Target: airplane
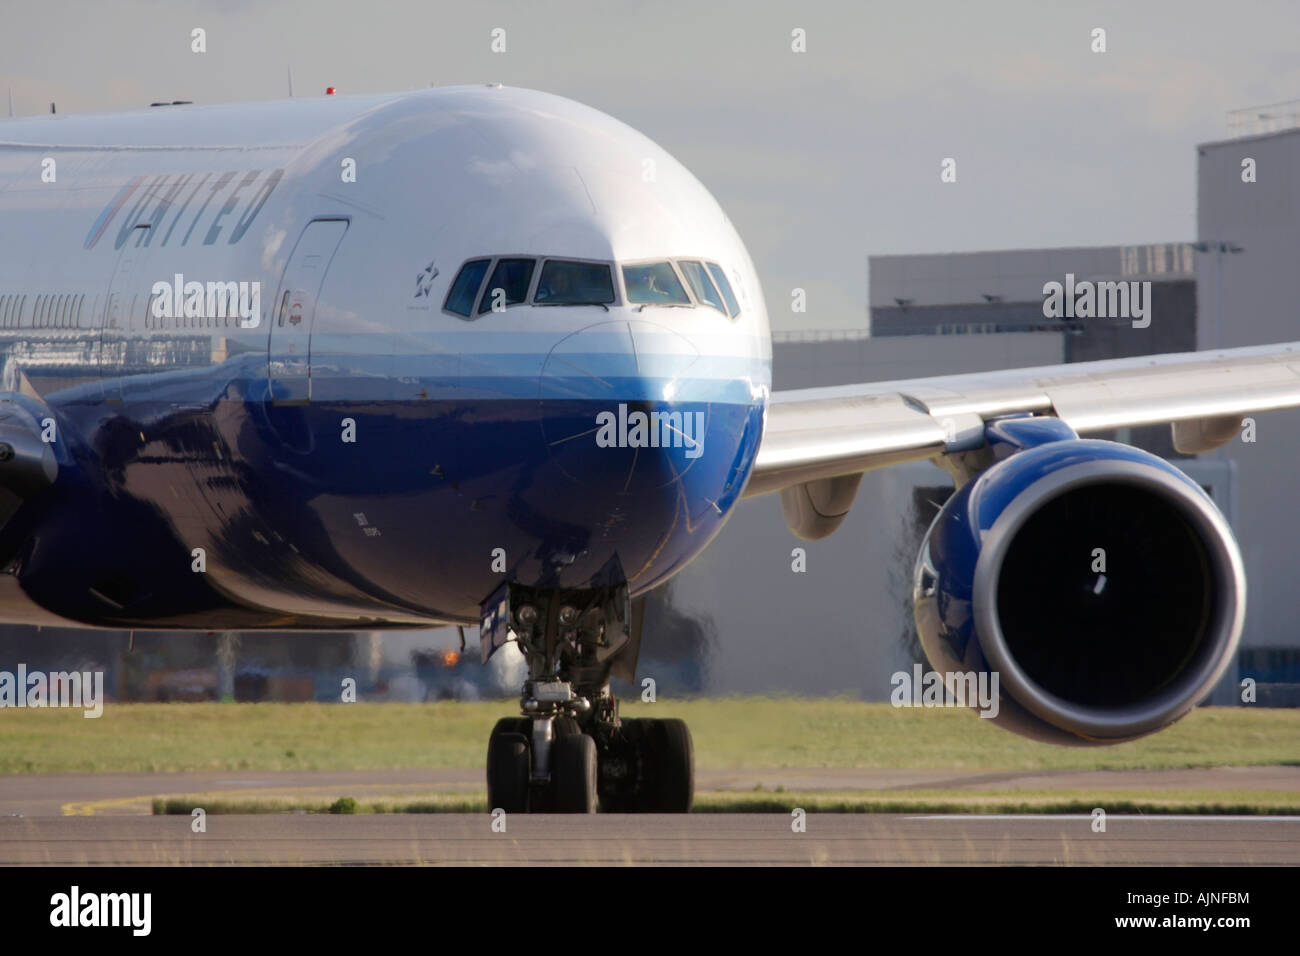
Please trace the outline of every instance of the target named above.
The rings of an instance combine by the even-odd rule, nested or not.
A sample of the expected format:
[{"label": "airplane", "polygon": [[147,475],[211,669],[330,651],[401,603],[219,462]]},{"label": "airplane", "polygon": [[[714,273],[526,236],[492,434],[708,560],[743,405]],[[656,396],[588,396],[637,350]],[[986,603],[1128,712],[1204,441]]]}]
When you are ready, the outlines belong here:
[{"label": "airplane", "polygon": [[[1230,527],[1202,489],[1166,460],[1088,433],[1168,422],[1180,451],[1205,452],[1234,438],[1244,415],[1300,405],[1297,343],[774,393],[769,322],[756,269],[732,223],[705,187],[664,150],[617,119],[562,97],[497,84],[228,105],[163,105],[129,112],[12,119],[0,129],[0,621],[122,629],[333,630],[479,625],[483,659],[513,641],[528,662],[518,715],[501,718],[487,742],[488,805],[512,812],[688,812],[693,804],[693,739],[681,720],[620,719],[610,677],[635,678],[646,596],[699,556],[743,498],[775,493],[794,536],[819,540],[842,525],[866,470],[930,458],[952,474],[956,491],[934,520],[914,569],[915,613],[924,650],[936,672],[1000,675],[999,725],[1036,739],[1089,746],[1130,740],[1171,725],[1200,701],[1229,666],[1243,626],[1246,579]],[[1093,571],[1097,547],[1108,552],[1107,572]]]}]

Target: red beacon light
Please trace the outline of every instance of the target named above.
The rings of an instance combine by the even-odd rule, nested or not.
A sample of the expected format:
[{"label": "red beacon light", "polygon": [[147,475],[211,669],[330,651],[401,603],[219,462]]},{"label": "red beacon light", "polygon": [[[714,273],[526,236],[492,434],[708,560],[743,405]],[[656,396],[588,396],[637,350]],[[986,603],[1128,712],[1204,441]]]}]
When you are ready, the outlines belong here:
[{"label": "red beacon light", "polygon": [[336,94],[336,89],[333,85],[326,88],[325,94],[331,96]]}]

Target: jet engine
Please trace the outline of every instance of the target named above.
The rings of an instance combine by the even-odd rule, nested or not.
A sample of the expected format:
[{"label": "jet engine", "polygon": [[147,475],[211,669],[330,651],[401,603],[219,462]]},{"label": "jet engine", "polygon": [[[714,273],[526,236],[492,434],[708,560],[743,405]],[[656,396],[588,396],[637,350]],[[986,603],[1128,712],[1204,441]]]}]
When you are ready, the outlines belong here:
[{"label": "jet engine", "polygon": [[1080,439],[1056,418],[1020,418],[991,423],[986,430],[991,465],[958,489],[931,524],[915,567],[913,601],[920,639],[931,668],[943,675],[951,696],[954,682],[996,675],[1000,699],[993,721],[1026,736],[1058,743],[1112,744],[1155,732],[1182,717],[1207,695],[1233,659],[1245,614],[1245,580],[1240,552],[1224,518],[1204,490],[1173,465],[1144,451],[1113,442]]}]

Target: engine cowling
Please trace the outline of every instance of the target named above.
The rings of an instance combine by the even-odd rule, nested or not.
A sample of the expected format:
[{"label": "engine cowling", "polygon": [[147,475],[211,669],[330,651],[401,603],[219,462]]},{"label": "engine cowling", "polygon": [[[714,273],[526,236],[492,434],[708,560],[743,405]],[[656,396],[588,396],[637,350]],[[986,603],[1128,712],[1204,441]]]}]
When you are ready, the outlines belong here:
[{"label": "engine cowling", "polygon": [[1000,421],[987,427],[989,447],[998,461],[955,493],[930,526],[915,567],[913,600],[918,631],[931,668],[942,674],[997,674],[1000,699],[994,722],[1026,736],[1058,743],[1118,743],[1161,729],[1185,715],[1210,692],[1233,658],[1245,616],[1245,578],[1240,553],[1228,524],[1209,497],[1191,478],[1161,458],[1119,443],[1079,439],[1056,419],[1030,419]]}]

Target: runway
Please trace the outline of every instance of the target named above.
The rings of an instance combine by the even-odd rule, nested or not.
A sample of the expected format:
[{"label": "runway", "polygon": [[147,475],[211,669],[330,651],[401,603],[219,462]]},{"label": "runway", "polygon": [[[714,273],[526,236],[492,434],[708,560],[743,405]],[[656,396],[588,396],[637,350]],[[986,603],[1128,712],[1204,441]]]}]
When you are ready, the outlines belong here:
[{"label": "runway", "polygon": [[[435,792],[468,792],[482,787],[481,770],[405,770],[389,771],[220,772],[163,774],[9,775],[0,777],[0,865],[186,865],[190,864],[319,865],[379,864],[568,865],[576,864],[653,865],[890,865],[977,864],[1300,865],[1300,817],[1108,816],[1105,832],[1096,832],[1088,815],[1007,815],[807,814],[805,832],[795,832],[789,814],[596,815],[591,817],[510,815],[497,833],[488,814],[309,815],[305,814],[207,815],[205,833],[193,833],[189,816],[150,816],[153,797],[184,794],[322,795],[346,792],[359,798]],[[1159,771],[987,772],[804,769],[699,771],[698,787],[715,791],[788,788],[801,790],[1018,789],[1188,789],[1293,790],[1300,786],[1300,766]]]},{"label": "runway", "polygon": [[247,864],[259,865],[456,864],[487,865],[957,865],[990,864],[1294,865],[1300,862],[1300,818],[1109,817],[1106,833],[1093,832],[1089,817],[1002,817],[809,814],[805,832],[793,832],[790,818],[780,814],[513,816],[505,820],[506,832],[494,832],[487,813],[365,816],[290,815],[208,816],[206,833],[193,834],[189,817],[81,817],[0,819],[0,865],[162,865]]}]

